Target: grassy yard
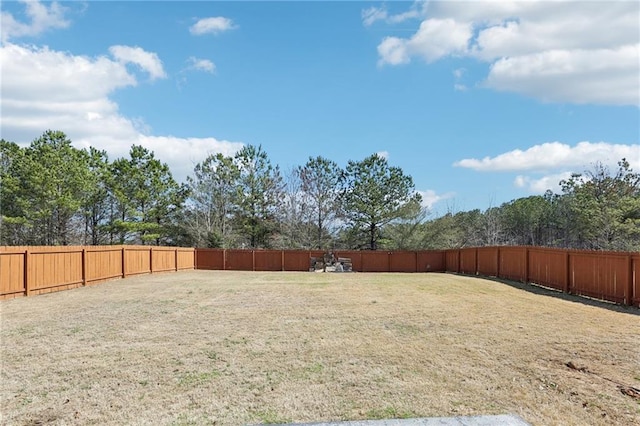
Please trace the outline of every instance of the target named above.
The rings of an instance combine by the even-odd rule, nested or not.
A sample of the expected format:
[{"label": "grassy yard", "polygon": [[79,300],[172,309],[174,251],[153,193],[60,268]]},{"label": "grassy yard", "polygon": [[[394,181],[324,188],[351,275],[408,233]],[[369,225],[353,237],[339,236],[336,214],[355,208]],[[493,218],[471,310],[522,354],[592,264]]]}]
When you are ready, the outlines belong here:
[{"label": "grassy yard", "polygon": [[640,317],[638,309],[625,309],[583,302],[482,279],[441,274],[393,274],[267,273],[193,271],[134,277],[68,291],[0,302],[1,327],[0,424],[164,424],[168,425],[243,424],[514,413],[534,425],[640,424],[640,400],[621,393],[619,386],[640,388]]}]

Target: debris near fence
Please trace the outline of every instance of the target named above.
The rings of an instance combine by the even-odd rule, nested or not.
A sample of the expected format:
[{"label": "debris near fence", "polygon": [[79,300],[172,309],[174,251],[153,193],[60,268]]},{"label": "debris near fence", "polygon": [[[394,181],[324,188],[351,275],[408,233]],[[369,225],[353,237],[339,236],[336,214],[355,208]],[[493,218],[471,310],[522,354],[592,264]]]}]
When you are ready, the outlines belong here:
[{"label": "debris near fence", "polygon": [[336,258],[332,252],[326,252],[323,256],[317,257],[310,257],[310,263],[309,272],[352,272],[353,270],[351,258]]},{"label": "debris near fence", "polygon": [[352,272],[353,270],[351,258],[338,258],[337,263],[340,265],[343,270],[343,272]]}]

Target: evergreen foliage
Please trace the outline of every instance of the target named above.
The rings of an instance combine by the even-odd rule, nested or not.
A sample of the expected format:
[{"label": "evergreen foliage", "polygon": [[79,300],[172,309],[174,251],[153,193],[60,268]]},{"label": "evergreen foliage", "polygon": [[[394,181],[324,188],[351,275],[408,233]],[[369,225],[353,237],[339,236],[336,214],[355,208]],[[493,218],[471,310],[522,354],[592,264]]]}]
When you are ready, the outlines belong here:
[{"label": "evergreen foliage", "polygon": [[75,148],[63,132],[48,130],[26,147],[0,139],[0,245],[130,244],[183,245],[230,248],[361,249],[420,250],[492,245],[528,245],[600,250],[640,251],[640,174],[631,170],[628,160],[622,159],[614,172],[597,162],[592,169],[561,181],[561,192],[520,198],[486,210],[452,211],[430,220],[411,177],[376,153],[360,161],[349,161],[343,170],[334,161],[321,157],[310,157],[304,165],[292,169],[285,179],[261,146],[247,145],[233,156],[211,155],[196,165],[185,185],[175,181],[168,166],[155,158],[153,151],[141,146],[132,146],[128,157],[111,161],[103,150]]}]

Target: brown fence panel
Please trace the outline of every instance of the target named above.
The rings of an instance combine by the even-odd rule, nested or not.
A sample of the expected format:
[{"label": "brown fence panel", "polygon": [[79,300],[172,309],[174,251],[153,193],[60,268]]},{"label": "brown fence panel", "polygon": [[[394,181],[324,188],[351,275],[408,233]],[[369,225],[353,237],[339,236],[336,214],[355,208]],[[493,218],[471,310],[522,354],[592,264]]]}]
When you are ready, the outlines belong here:
[{"label": "brown fence panel", "polygon": [[421,251],[417,253],[417,266],[416,270],[419,272],[444,272],[446,269],[445,251]]},{"label": "brown fence panel", "polygon": [[167,247],[151,247],[152,263],[152,272],[157,272],[176,271],[176,253],[175,248]]},{"label": "brown fence panel", "polygon": [[478,274],[489,277],[498,277],[499,259],[499,247],[482,247],[477,249],[477,270]]},{"label": "brown fence panel", "polygon": [[640,307],[640,254],[635,254],[631,256],[632,277],[630,293],[630,304],[636,306]]},{"label": "brown fence panel", "polygon": [[570,293],[582,295],[618,303],[624,303],[631,279],[628,256],[624,254],[585,252],[570,252],[569,258],[570,274]]},{"label": "brown fence panel", "polygon": [[89,247],[85,248],[85,284],[94,284],[100,281],[122,277],[122,246],[97,246],[95,247]]},{"label": "brown fence panel", "polygon": [[82,258],[82,248],[76,247],[58,247],[53,249],[37,249],[29,253],[29,258],[27,264],[27,272],[28,280],[27,285],[33,294],[39,294],[75,288],[83,285],[82,267],[83,263]]},{"label": "brown fence panel", "polygon": [[458,249],[454,249],[450,250],[445,250],[445,272],[458,272],[459,268],[460,250]]},{"label": "brown fence panel", "polygon": [[169,271],[181,269],[194,269],[195,249],[186,248],[139,246],[18,246],[12,247],[0,246],[0,299],[25,295],[46,293],[70,289],[128,275],[147,273],[154,271]]},{"label": "brown fence panel", "polygon": [[389,263],[389,272],[417,272],[417,252],[390,252],[388,261]]},{"label": "brown fence panel", "polygon": [[254,271],[283,271],[282,251],[278,250],[258,250],[254,252]]},{"label": "brown fence panel", "polygon": [[196,253],[194,248],[176,248],[176,256],[177,262],[176,269],[179,270],[195,269],[195,257]]},{"label": "brown fence panel", "polygon": [[124,276],[140,274],[151,273],[151,246],[124,246],[124,259],[125,267]]},{"label": "brown fence panel", "polygon": [[477,269],[477,248],[463,248],[465,249],[460,249],[459,272],[465,274],[476,275]]},{"label": "brown fence panel", "polygon": [[525,282],[527,281],[527,261],[528,253],[526,247],[500,247],[500,254],[499,277],[504,278],[509,280]]},{"label": "brown fence panel", "polygon": [[231,270],[252,271],[254,270],[253,255],[253,250],[227,250],[226,253],[225,266],[224,270]]},{"label": "brown fence panel", "polygon": [[195,264],[196,269],[211,270],[224,270],[225,266],[225,250],[221,249],[204,249],[198,248],[195,252]]},{"label": "brown fence panel", "polygon": [[25,255],[26,250],[11,250],[10,247],[8,251],[0,251],[0,299],[16,297],[24,295],[25,291]]},{"label": "brown fence panel", "polygon": [[363,251],[361,254],[362,261],[361,272],[390,272],[390,252],[367,251]]},{"label": "brown fence panel", "polygon": [[309,271],[310,267],[310,259],[311,255],[309,251],[293,250],[286,250],[282,252],[284,257],[283,264],[283,270],[288,271]]},{"label": "brown fence panel", "polygon": [[549,287],[568,292],[568,251],[559,249],[532,248],[529,249],[528,270],[527,274],[530,282]]}]

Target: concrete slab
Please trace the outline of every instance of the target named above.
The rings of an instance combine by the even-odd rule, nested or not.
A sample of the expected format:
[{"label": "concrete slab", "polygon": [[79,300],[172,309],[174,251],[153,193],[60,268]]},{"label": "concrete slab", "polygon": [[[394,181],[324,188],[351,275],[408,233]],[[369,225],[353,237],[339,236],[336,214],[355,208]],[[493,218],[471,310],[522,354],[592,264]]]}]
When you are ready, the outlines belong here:
[{"label": "concrete slab", "polygon": [[476,416],[462,417],[440,417],[424,418],[402,419],[368,420],[356,421],[334,422],[302,423],[291,424],[287,426],[531,426],[517,415],[508,414],[506,415]]}]

